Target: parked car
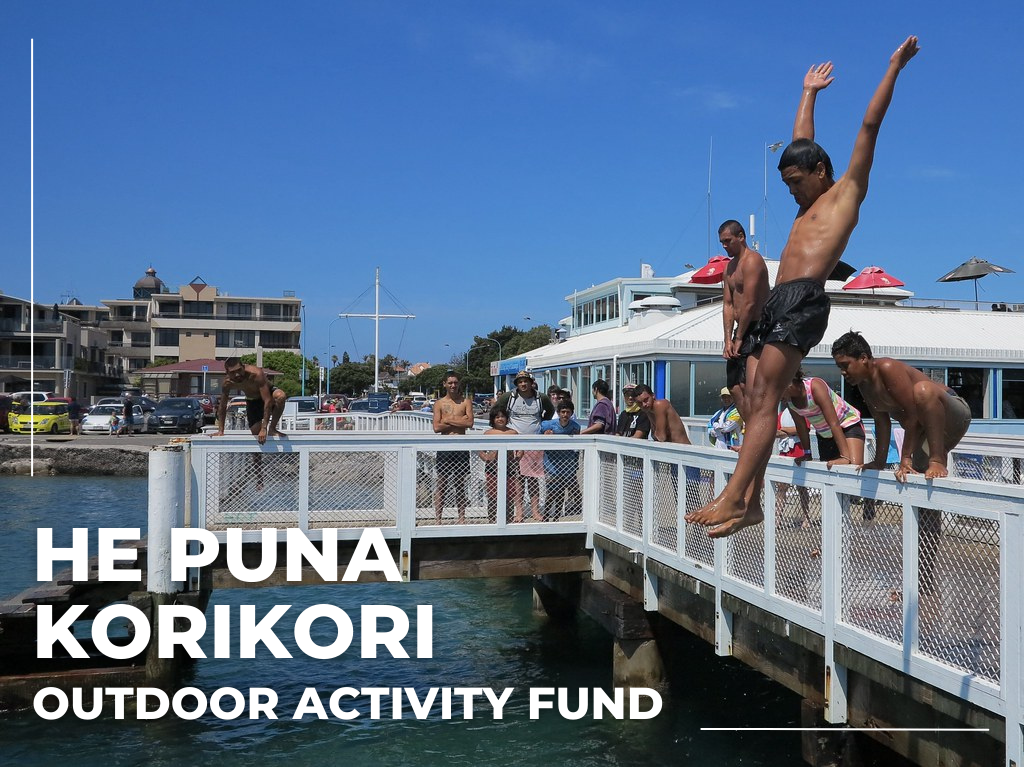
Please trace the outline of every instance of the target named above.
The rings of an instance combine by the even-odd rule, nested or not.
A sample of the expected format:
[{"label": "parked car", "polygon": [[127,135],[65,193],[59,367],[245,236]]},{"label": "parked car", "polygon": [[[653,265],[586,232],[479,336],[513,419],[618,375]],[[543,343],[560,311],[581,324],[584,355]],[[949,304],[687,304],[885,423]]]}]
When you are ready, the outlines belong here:
[{"label": "parked car", "polygon": [[157,405],[154,415],[157,421],[156,427],[159,432],[166,432],[195,433],[201,431],[204,419],[203,407],[198,399],[191,397],[176,397],[162,399]]},{"label": "parked car", "polygon": [[201,393],[199,394],[191,395],[200,402],[203,410],[206,422],[212,423],[216,417],[216,409],[219,402],[219,395]]},{"label": "parked car", "polygon": [[[134,405],[139,405],[145,413],[154,411],[158,403],[154,400],[143,395],[137,396],[132,395],[132,401]],[[96,405],[105,404],[123,404],[125,400],[124,397],[106,397],[97,401]]]},{"label": "parked car", "polygon": [[246,417],[247,409],[247,399],[243,396],[234,396],[228,403],[226,410],[225,424],[223,425],[225,429],[248,429]]},{"label": "parked car", "polygon": [[[119,419],[124,405],[120,403],[108,403],[95,405],[81,421],[81,433],[108,433],[110,428],[110,416],[116,414]],[[134,433],[142,432],[144,427],[144,414],[140,405],[132,405],[134,423],[132,429]]]},{"label": "parked car", "polygon": [[45,401],[52,393],[37,391],[21,391],[19,392],[15,392],[10,395],[15,402],[20,401],[23,397],[27,397],[31,401]]},{"label": "parked car", "polygon": [[62,402],[50,401],[33,402],[29,409],[14,416],[12,425],[14,433],[71,433],[71,426],[67,403]]}]

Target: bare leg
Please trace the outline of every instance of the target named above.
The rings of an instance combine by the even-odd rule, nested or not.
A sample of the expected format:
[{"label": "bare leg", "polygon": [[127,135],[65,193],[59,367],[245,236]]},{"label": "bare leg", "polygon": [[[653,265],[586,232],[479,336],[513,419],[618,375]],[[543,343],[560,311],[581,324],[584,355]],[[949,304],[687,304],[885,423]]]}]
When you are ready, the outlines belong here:
[{"label": "bare leg", "polygon": [[447,485],[447,478],[438,473],[436,480],[436,486],[434,496],[435,520],[438,525],[442,524],[444,498]]},{"label": "bare leg", "polygon": [[784,388],[792,378],[804,355],[796,347],[780,344],[768,344],[761,352],[754,381],[748,383],[748,404],[751,412],[747,423],[743,448],[740,452],[735,471],[729,483],[717,498],[702,508],[686,516],[686,521],[717,528],[708,534],[712,537],[722,537],[750,525],[763,522],[763,512],[759,503],[748,510],[746,500],[748,490],[757,477],[763,482],[763,474],[771,454],[777,428],[776,412]]},{"label": "bare leg", "polygon": [[283,413],[284,405],[286,398],[282,390],[277,390],[273,393],[272,400],[272,407],[271,416],[268,428],[268,436],[283,436],[277,427],[280,419]]}]

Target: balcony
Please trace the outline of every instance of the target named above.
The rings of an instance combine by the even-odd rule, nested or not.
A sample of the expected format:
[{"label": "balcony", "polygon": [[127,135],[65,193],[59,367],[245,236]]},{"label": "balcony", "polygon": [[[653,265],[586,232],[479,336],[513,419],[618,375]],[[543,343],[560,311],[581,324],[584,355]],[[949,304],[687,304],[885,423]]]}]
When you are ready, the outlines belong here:
[{"label": "balcony", "polygon": [[[7,333],[27,333],[32,332],[33,328],[30,328],[30,324],[27,319],[23,320],[19,319],[2,319],[0,322],[0,332]],[[63,322],[59,321],[48,320],[34,322],[34,333],[61,333],[63,330]]]},{"label": "balcony", "polygon": [[221,313],[193,313],[171,312],[157,312],[153,314],[153,319],[210,320],[244,322],[299,322],[298,314],[292,315],[254,314],[246,316]]},{"label": "balcony", "polygon": [[50,370],[57,369],[57,362],[55,357],[19,355],[13,356],[0,356],[0,369],[17,370],[28,370],[32,369],[41,370]]}]

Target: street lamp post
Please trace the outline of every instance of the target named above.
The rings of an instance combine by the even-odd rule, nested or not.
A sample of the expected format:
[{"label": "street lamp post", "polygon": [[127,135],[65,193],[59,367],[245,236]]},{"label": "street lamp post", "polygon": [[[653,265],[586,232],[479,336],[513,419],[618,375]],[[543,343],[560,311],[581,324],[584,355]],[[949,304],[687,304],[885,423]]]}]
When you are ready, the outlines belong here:
[{"label": "street lamp post", "polygon": [[307,372],[306,369],[305,344],[306,333],[304,332],[306,323],[306,318],[305,305],[301,303],[300,308],[302,319],[302,323],[303,330],[300,331],[301,335],[300,337],[301,343],[300,353],[302,357],[301,378],[301,395],[305,397],[306,379]]},{"label": "street lamp post", "polygon": [[343,317],[343,314],[339,314],[329,323],[328,338],[328,347],[326,363],[327,367],[326,398],[329,398],[330,394],[331,357],[330,356],[332,348],[331,341],[331,333],[334,322]]},{"label": "street lamp post", "polygon": [[[498,360],[499,371],[503,357],[502,344],[495,339],[488,337],[481,337],[481,340],[495,343],[498,347],[498,351],[499,355]],[[483,344],[477,344],[467,350],[466,359],[467,376],[469,373],[469,352],[476,348],[482,348]]]},{"label": "street lamp post", "polygon": [[763,259],[768,257],[767,244],[767,209],[768,205],[767,200],[767,159],[769,151],[774,153],[783,147],[783,142],[775,142],[770,144],[765,144],[764,159],[764,188],[763,211],[762,254]]}]

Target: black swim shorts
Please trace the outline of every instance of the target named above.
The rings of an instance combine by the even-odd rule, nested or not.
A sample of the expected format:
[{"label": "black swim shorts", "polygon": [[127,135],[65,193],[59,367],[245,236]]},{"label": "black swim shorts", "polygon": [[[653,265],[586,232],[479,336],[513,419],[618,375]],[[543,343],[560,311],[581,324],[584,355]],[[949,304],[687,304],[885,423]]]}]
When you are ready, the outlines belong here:
[{"label": "black swim shorts", "polygon": [[822,286],[816,281],[809,279],[800,279],[776,285],[772,290],[762,313],[755,350],[759,350],[769,343],[783,343],[797,347],[805,355],[821,341],[827,329],[830,306],[830,301]]},{"label": "black swim shorts", "polygon": [[[248,426],[251,428],[262,421],[265,412],[262,398],[256,399],[246,399],[246,414]],[[274,393],[278,388],[271,385],[270,390],[272,399]]]},{"label": "black swim shorts", "polygon": [[468,476],[470,464],[470,454],[466,451],[438,451],[437,456],[437,467],[438,473],[446,477],[464,481]]},{"label": "black swim shorts", "polygon": [[731,389],[746,382],[746,369],[747,359],[754,349],[758,336],[757,332],[758,324],[752,323],[743,337],[740,347],[738,357],[726,359],[727,388]]}]

